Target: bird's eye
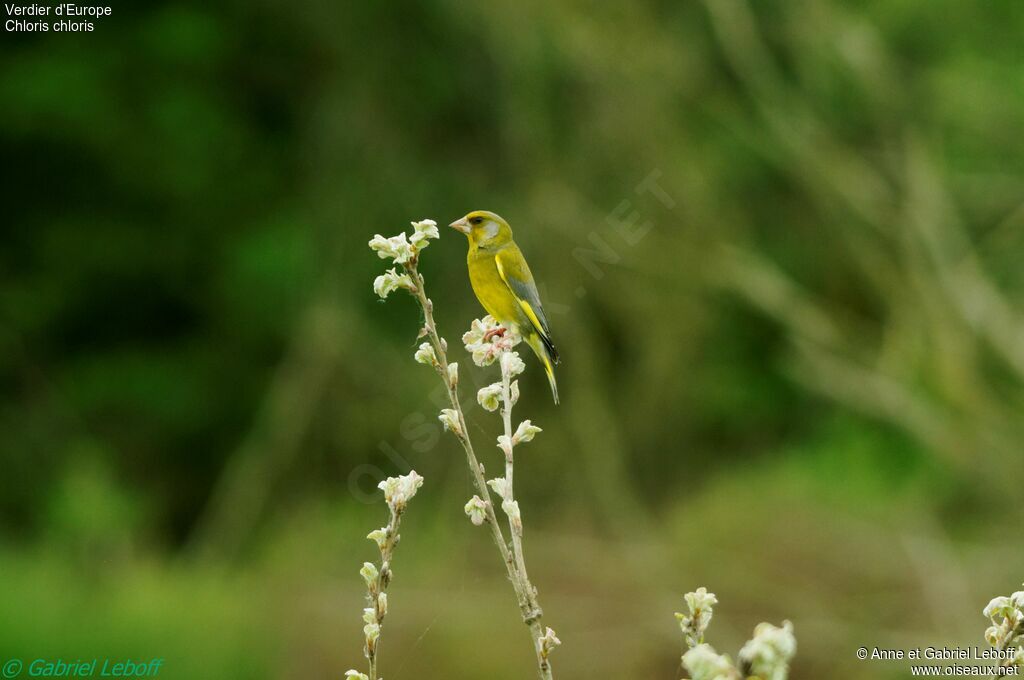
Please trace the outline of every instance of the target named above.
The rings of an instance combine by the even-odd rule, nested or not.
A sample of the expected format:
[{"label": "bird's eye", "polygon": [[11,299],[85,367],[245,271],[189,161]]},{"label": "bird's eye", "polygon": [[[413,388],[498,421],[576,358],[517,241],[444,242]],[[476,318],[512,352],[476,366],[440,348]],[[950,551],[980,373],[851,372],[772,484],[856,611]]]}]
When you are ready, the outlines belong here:
[{"label": "bird's eye", "polygon": [[475,217],[470,219],[470,223],[476,225],[480,224],[482,222],[482,218],[480,217]]}]

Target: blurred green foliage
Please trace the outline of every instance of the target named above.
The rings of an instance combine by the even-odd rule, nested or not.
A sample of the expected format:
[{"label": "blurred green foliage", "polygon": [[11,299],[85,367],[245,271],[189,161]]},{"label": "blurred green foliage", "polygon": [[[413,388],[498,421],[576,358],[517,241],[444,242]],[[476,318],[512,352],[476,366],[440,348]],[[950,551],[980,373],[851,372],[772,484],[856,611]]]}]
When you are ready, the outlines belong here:
[{"label": "blurred green foliage", "polygon": [[[364,503],[377,478],[414,467],[428,479],[400,554],[392,617],[384,673],[393,680],[431,660],[440,677],[472,677],[477,664],[508,658],[507,678],[529,666],[492,631],[520,634],[485,541],[459,514],[470,488],[456,448],[435,427],[434,377],[410,362],[418,320],[411,300],[376,301],[369,284],[382,267],[365,242],[427,216],[444,224],[472,209],[493,209],[509,219],[539,281],[561,354],[562,407],[550,405],[540,371],[527,375],[522,409],[546,432],[522,463],[520,491],[549,617],[567,644],[559,654],[570,678],[616,669],[630,677],[669,676],[676,662],[673,597],[707,584],[742,623],[792,617],[800,644],[796,677],[864,677],[851,652],[860,643],[979,642],[983,601],[1019,582],[1024,553],[1019,541],[1024,430],[1024,173],[1024,12],[1019,2],[913,2],[495,3],[401,2],[385,3],[132,3],[86,34],[5,35],[0,47],[0,144],[5,162],[0,258],[0,562],[11,619],[0,622],[0,655],[158,653],[183,677],[332,677],[358,661],[357,566],[368,553],[359,536],[379,521]],[[466,282],[462,237],[446,233],[422,263],[443,334],[453,343],[479,310]],[[498,432],[495,421],[473,411],[470,426],[481,443]],[[611,640],[623,644],[621,656],[596,653]],[[451,554],[461,556],[467,572],[450,573]],[[736,644],[750,631],[717,629]]]}]

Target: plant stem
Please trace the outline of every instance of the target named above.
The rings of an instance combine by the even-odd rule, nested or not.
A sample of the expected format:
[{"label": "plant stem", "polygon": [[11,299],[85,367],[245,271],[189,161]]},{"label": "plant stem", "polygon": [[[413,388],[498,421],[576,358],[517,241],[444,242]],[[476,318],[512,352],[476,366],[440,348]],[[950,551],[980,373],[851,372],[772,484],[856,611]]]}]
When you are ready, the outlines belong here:
[{"label": "plant stem", "polygon": [[[424,314],[424,327],[437,357],[439,373],[446,386],[451,407],[458,416],[459,431],[455,433],[464,450],[474,485],[480,498],[485,501],[486,522],[490,528],[492,537],[512,582],[522,616],[530,631],[538,661],[538,669],[540,680],[552,680],[551,664],[541,656],[539,641],[544,632],[541,623],[542,612],[536,601],[536,592],[526,576],[525,564],[523,560],[520,537],[512,530],[512,551],[509,547],[497,518],[486,481],[484,469],[478,460],[469,437],[465,417],[458,397],[457,386],[448,376],[447,345],[439,336],[433,316],[433,306],[425,292],[425,280],[418,271],[415,260],[403,265],[415,284],[414,294]],[[506,456],[506,472],[511,487],[511,459]],[[507,381],[504,381],[504,397],[507,406],[509,397]],[[511,440],[509,412],[506,430]]]},{"label": "plant stem", "polygon": [[[370,603],[374,610],[377,623],[382,629],[386,611],[382,608],[380,598],[376,595],[386,592],[391,580],[391,572],[390,565],[394,549],[398,542],[401,513],[392,510],[389,522],[385,530],[386,535],[384,544],[380,547],[381,563],[375,588],[370,589]],[[377,664],[380,642],[379,636],[372,646],[369,641],[364,651],[368,662],[370,680],[378,680],[377,669]]]},{"label": "plant stem", "polygon": [[[543,654],[539,641],[544,633],[541,623],[542,611],[537,598],[537,591],[530,581],[527,572],[522,544],[523,525],[518,515],[515,521],[509,516],[509,527],[512,540],[512,550],[521,584],[522,590],[526,593],[531,613],[529,617],[523,616],[531,630],[537,656],[538,666],[543,678],[546,671],[550,675],[550,664]],[[507,482],[507,501],[514,502],[513,480],[514,466],[514,446],[511,414],[512,410],[511,387],[511,378],[508,364],[499,357],[502,375],[502,397],[503,405],[501,411],[506,439],[508,447],[505,453],[506,465],[505,478]]]}]

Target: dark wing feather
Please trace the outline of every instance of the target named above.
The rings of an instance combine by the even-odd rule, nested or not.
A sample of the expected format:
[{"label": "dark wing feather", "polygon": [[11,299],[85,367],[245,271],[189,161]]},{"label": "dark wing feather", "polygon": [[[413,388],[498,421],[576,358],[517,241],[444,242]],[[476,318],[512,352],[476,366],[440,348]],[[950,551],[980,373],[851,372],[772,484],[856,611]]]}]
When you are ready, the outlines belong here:
[{"label": "dark wing feather", "polygon": [[513,243],[500,250],[496,255],[495,259],[499,275],[509,288],[540,337],[552,360],[558,363],[558,353],[553,343],[548,325],[534,280],[525,259],[517,246]]}]

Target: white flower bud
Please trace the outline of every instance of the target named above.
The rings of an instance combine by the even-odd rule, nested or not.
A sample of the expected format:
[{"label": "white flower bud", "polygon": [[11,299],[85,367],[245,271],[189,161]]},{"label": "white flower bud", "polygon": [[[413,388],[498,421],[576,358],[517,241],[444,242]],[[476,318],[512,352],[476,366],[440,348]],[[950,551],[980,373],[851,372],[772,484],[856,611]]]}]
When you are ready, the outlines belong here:
[{"label": "white flower bud", "polygon": [[420,344],[419,348],[414,355],[415,362],[427,365],[436,365],[437,361],[436,355],[433,347],[428,341]]},{"label": "white flower bud", "polygon": [[487,503],[481,499],[475,494],[467,503],[464,508],[466,514],[474,525],[479,526],[487,519]]},{"label": "white flower bud", "polygon": [[497,445],[505,454],[507,458],[512,455],[513,445],[513,440],[505,434],[497,436]]},{"label": "white flower bud", "polygon": [[367,535],[367,539],[374,541],[377,545],[379,549],[383,549],[386,543],[387,537],[387,528],[380,528],[371,532]]},{"label": "white flower bud", "polygon": [[494,383],[479,390],[477,394],[478,403],[486,410],[492,412],[499,408],[503,387],[501,383]]},{"label": "white flower bud", "polygon": [[375,608],[364,608],[362,618],[365,624],[375,623],[377,621],[376,612]]},{"label": "white flower bud", "polygon": [[704,587],[700,587],[696,591],[688,593],[684,596],[688,609],[688,614],[676,613],[675,615],[678,621],[688,647],[694,647],[702,643],[704,639],[704,634],[713,616],[713,607],[718,601],[714,593],[709,593]]},{"label": "white flower bud", "polygon": [[375,236],[368,242],[368,246],[377,253],[381,259],[386,259],[394,256],[392,250],[389,240],[379,234],[375,234]]},{"label": "white flower bud", "polygon": [[398,274],[394,268],[375,278],[373,286],[374,292],[382,299],[386,299],[389,294],[399,289],[414,290],[415,288],[411,278],[406,274]]},{"label": "white flower bud", "polygon": [[458,365],[455,361],[448,364],[448,377],[450,387],[455,387],[458,383]]},{"label": "white flower bud", "polygon": [[509,492],[508,481],[503,477],[500,477],[486,481],[487,483],[497,495],[503,499],[505,499]]},{"label": "white flower bud", "polygon": [[521,337],[515,328],[502,327],[489,315],[481,319],[477,319],[472,322],[470,330],[463,335],[462,339],[466,349],[471,354],[475,364],[482,367],[489,365],[503,352],[509,350],[521,341]]},{"label": "white flower bud", "polygon": [[346,680],[369,680],[368,676],[364,673],[362,673],[353,669],[349,669],[351,670],[346,671],[345,676]]},{"label": "white flower bud", "polygon": [[411,470],[408,474],[399,477],[400,483],[399,491],[406,502],[415,496],[417,491],[422,485],[424,480],[422,476],[418,475],[415,470]]},{"label": "white flower bud", "polygon": [[382,617],[387,611],[387,607],[388,603],[387,594],[383,592],[378,594],[377,601],[377,607]]},{"label": "white flower bud", "polygon": [[520,395],[520,390],[519,385],[517,380],[511,383],[510,388],[510,400],[512,407],[518,402]]},{"label": "white flower bud", "polygon": [[538,639],[537,642],[538,650],[542,658],[547,658],[555,647],[561,645],[561,641],[557,637],[554,630],[549,627],[547,627],[543,636]]},{"label": "white flower bud", "polygon": [[415,252],[418,252],[425,248],[429,245],[429,239],[436,239],[440,237],[435,221],[427,219],[419,222],[411,222],[414,229],[414,233],[410,238],[410,243]]},{"label": "white flower bud", "polygon": [[512,438],[513,444],[526,443],[532,441],[536,434],[542,432],[542,429],[533,425],[530,420],[525,420],[519,424]]},{"label": "white flower bud", "polygon": [[[990,618],[993,624],[985,631],[985,639],[994,647],[1005,649],[1011,649],[1024,642],[1024,591],[1017,591],[1008,596],[1002,596],[992,599],[983,611],[984,615]],[[1024,654],[1018,653],[1018,657],[1024,657]],[[1018,663],[1014,661],[1011,665]]]},{"label": "white flower bud", "polygon": [[418,235],[424,239],[439,239],[440,235],[436,221],[429,219],[425,219],[418,222],[411,223],[414,229],[414,240]]},{"label": "white flower bud", "polygon": [[379,483],[377,487],[384,491],[386,501],[393,512],[401,512],[410,499],[415,496],[418,489],[422,486],[423,478],[413,470],[409,474],[397,477],[391,477]]},{"label": "white flower bud", "polygon": [[997,647],[1001,640],[1004,634],[1002,627],[993,625],[987,628],[984,635],[986,641],[993,647]]},{"label": "white flower bud", "polygon": [[368,623],[363,628],[367,643],[371,648],[380,636],[380,625],[377,623]]},{"label": "white flower bud", "polygon": [[740,663],[751,669],[754,674],[766,680],[785,680],[788,673],[788,664],[796,651],[796,642],[791,623],[786,621],[781,628],[765,623],[758,624],[755,628],[753,638],[742,647],[739,653]]},{"label": "white flower bud", "polygon": [[376,588],[379,575],[377,568],[373,563],[365,562],[359,573],[363,578],[368,588],[372,591]]},{"label": "white flower bud", "polygon": [[692,614],[702,610],[708,611],[709,616],[708,621],[710,621],[710,613],[714,605],[718,603],[716,595],[707,591],[706,587],[699,587],[696,591],[685,594],[684,598]]},{"label": "white flower bud", "polygon": [[501,357],[501,366],[503,374],[513,378],[525,371],[525,364],[517,352],[505,351]]},{"label": "white flower bud", "polygon": [[718,655],[710,645],[704,644],[699,644],[685,653],[681,660],[692,680],[739,680],[740,675],[727,655]]},{"label": "white flower bud", "polygon": [[458,436],[462,437],[462,430],[460,426],[457,412],[453,409],[443,409],[439,416],[439,420],[443,425],[445,430],[450,430]]},{"label": "white flower bud", "polygon": [[517,501],[505,499],[502,504],[502,509],[509,518],[511,525],[518,535],[522,535],[523,529],[521,515],[519,505]]},{"label": "white flower bud", "polygon": [[470,346],[482,342],[483,338],[487,331],[493,327],[494,322],[493,318],[488,315],[481,319],[474,319],[471,323],[471,327],[462,337],[463,342],[468,352],[470,350]]},{"label": "white flower bud", "polygon": [[405,264],[414,254],[414,249],[408,241],[406,235],[403,231],[402,233],[387,239],[378,234],[368,243],[369,247],[376,252],[381,259],[386,259],[391,258],[395,264]]},{"label": "white flower bud", "polygon": [[993,598],[983,611],[983,614],[993,620],[994,623],[999,623],[1003,618],[1012,616],[1014,612],[1015,608],[1009,597],[1003,596]]},{"label": "white flower bud", "polygon": [[394,260],[395,264],[405,264],[415,253],[415,251],[408,242],[406,234],[403,232],[390,238],[389,241],[395,253]]}]

